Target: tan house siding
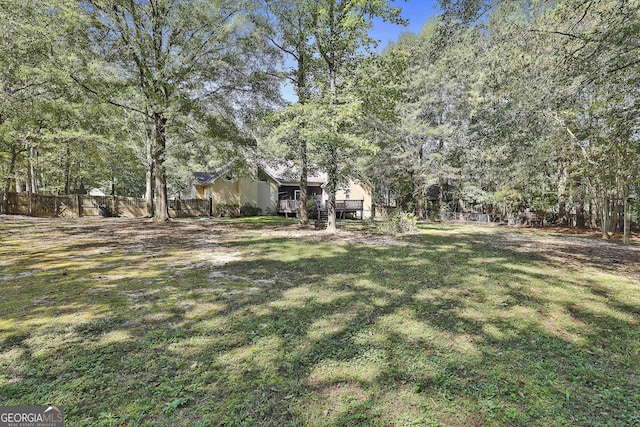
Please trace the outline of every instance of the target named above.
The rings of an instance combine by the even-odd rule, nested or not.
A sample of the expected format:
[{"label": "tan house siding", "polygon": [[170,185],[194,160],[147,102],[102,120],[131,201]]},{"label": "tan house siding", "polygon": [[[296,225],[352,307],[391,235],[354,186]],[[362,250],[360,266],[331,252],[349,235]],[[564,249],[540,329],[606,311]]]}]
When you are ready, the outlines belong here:
[{"label": "tan house siding", "polygon": [[222,176],[213,182],[203,185],[195,185],[195,192],[196,198],[203,199],[213,198],[214,206],[226,205],[241,206],[248,205],[260,208],[263,214],[274,214],[277,208],[278,186],[274,180],[270,179],[265,182],[254,181],[250,178],[240,178],[232,180],[227,180]]},{"label": "tan house siding", "polygon": [[258,201],[257,206],[262,209],[263,214],[268,215],[276,213],[278,197],[278,187],[277,183],[272,180],[264,182],[257,182],[257,187]]},{"label": "tan house siding", "polygon": [[240,205],[258,206],[258,187],[256,182],[248,178],[238,178],[238,184],[240,199]]},{"label": "tan house siding", "polygon": [[[257,179],[246,177],[241,177],[230,179],[231,175],[220,175],[217,179],[213,180],[213,174],[203,173],[198,173],[198,179],[202,179],[200,184],[194,183],[192,191],[196,198],[203,199],[213,198],[214,207],[224,205],[239,206],[248,205],[260,208],[263,214],[270,215],[278,213],[279,198],[286,200],[293,200],[297,198],[295,190],[300,187],[298,182],[283,181],[278,174],[266,172],[266,169],[259,169]],[[350,182],[348,187],[340,189],[336,195],[336,200],[363,200],[362,219],[371,218],[373,212],[372,207],[372,195],[371,186],[364,182]],[[308,183],[311,196],[322,198],[322,205],[326,207],[327,195],[323,188],[323,181],[309,179]],[[351,213],[356,212],[356,216],[360,218],[360,210],[359,205],[355,211],[352,203]]]},{"label": "tan house siding", "polygon": [[345,188],[339,189],[336,193],[336,200],[363,200],[363,218],[371,218],[372,214],[372,194],[369,185],[362,183],[350,182],[348,187],[349,193],[347,198],[347,192]]},{"label": "tan house siding", "polygon": [[206,198],[212,197],[215,205],[240,205],[238,186],[238,180],[226,181],[223,177],[214,181],[213,185],[207,185],[205,193]]},{"label": "tan house siding", "polygon": [[195,197],[193,198],[200,199],[204,199],[209,197],[205,197],[205,187],[199,186],[195,186]]}]

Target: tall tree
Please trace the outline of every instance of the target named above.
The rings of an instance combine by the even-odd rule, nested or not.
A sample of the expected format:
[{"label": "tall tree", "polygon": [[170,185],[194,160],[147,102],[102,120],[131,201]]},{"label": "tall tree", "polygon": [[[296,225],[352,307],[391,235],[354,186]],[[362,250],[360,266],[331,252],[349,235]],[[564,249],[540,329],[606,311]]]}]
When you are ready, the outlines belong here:
[{"label": "tall tree", "polygon": [[348,133],[341,135],[340,117],[343,124],[349,122],[344,113],[355,109],[343,106],[348,98],[342,96],[339,86],[343,78],[361,49],[368,48],[373,42],[368,33],[374,17],[400,24],[405,23],[400,16],[401,7],[392,7],[389,0],[321,0],[311,4],[311,15],[313,20],[312,31],[315,49],[324,63],[326,70],[326,79],[322,88],[323,99],[326,104],[329,133],[330,137],[324,140],[324,163],[328,176],[328,182],[325,188],[328,193],[328,218],[327,231],[336,232],[336,192],[341,182],[341,168],[346,160],[351,161],[343,158],[340,147],[356,140]]},{"label": "tall tree", "polygon": [[[0,76],[0,171],[3,175],[4,181],[3,211],[7,212],[8,192],[18,172],[20,158],[28,160],[34,157],[47,126],[46,111],[51,104],[65,97],[64,84],[60,74],[54,64],[52,54],[59,46],[69,51],[73,47],[68,36],[68,29],[74,25],[76,20],[65,2],[56,0],[50,1],[33,0],[21,2],[0,2],[0,68],[2,72]],[[37,189],[37,182],[34,165],[30,162],[27,166],[29,177],[29,190]]]},{"label": "tall tree", "polygon": [[166,169],[168,135],[177,116],[189,110],[194,103],[207,103],[213,111],[223,115],[231,115],[241,107],[241,103],[251,103],[251,98],[244,93],[253,93],[253,99],[258,100],[269,88],[260,69],[267,66],[268,60],[264,54],[262,32],[252,32],[253,27],[245,17],[252,5],[249,1],[161,0],[93,0],[86,3],[86,9],[93,21],[94,52],[124,76],[124,83],[138,90],[137,103],[122,99],[119,93],[109,93],[108,89],[78,75],[77,80],[90,91],[113,103],[147,117],[152,122],[156,201],[154,215],[157,220],[168,220]]},{"label": "tall tree", "polygon": [[[264,0],[266,12],[265,18],[265,24],[270,28],[273,35],[270,39],[271,43],[285,55],[292,64],[291,66],[285,65],[284,77],[293,86],[298,103],[303,105],[311,99],[312,87],[313,83],[311,79],[316,63],[310,44],[312,20],[309,11],[309,0]],[[309,224],[309,214],[307,206],[307,183],[309,167],[309,141],[302,138],[302,132],[288,133],[288,137],[278,141],[290,147],[299,165],[300,183],[300,189],[298,203],[298,218],[300,223],[304,225]]]},{"label": "tall tree", "polygon": [[[498,89],[502,102],[495,111],[502,110],[501,123],[507,122],[504,106],[518,115],[509,125],[509,133],[520,129],[519,140],[525,140],[530,147],[519,166],[534,165],[537,158],[556,164],[556,173],[545,173],[557,176],[556,189],[559,218],[565,223],[567,216],[567,201],[573,198],[576,204],[576,223],[584,224],[585,189],[589,189],[591,199],[598,205],[603,239],[613,230],[630,191],[638,180],[639,162],[637,129],[640,124],[637,87],[640,80],[639,41],[640,34],[637,17],[640,12],[640,2],[615,0],[566,0],[555,2],[511,2],[503,0],[443,0],[442,4],[455,22],[475,22],[477,26],[489,22],[489,35],[497,42],[495,52],[508,48],[508,54],[502,53],[496,63],[511,71]],[[488,128],[497,130],[501,127],[495,123]],[[545,168],[535,167],[534,172]]]}]

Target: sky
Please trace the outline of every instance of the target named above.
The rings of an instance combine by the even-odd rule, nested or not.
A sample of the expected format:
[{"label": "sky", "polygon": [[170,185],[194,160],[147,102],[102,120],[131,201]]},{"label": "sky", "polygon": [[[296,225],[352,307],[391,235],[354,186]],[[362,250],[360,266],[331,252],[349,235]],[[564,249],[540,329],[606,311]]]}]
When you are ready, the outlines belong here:
[{"label": "sky", "polygon": [[440,11],[438,7],[437,0],[394,0],[391,5],[402,7],[402,17],[410,22],[407,27],[384,22],[380,19],[374,20],[374,25],[372,29],[369,33],[372,38],[381,41],[377,49],[382,50],[390,42],[396,41],[401,34],[406,32],[419,33],[428,19]]},{"label": "sky", "polygon": [[[375,40],[379,40],[378,51],[382,50],[391,42],[395,42],[402,33],[408,32],[419,33],[426,22],[439,11],[437,0],[393,0],[392,5],[402,7],[402,17],[410,22],[406,27],[384,22],[380,19],[375,19],[373,23],[373,27],[368,34]],[[294,93],[293,88],[289,83],[282,87],[282,94],[285,100],[292,102],[296,100]]]}]

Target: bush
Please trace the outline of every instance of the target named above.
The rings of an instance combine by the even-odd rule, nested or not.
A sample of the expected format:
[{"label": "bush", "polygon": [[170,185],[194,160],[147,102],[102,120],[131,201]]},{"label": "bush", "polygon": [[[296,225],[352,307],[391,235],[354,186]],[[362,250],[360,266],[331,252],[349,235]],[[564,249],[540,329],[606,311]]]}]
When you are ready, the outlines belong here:
[{"label": "bush", "polygon": [[309,219],[318,219],[318,207],[316,201],[312,199],[308,199],[306,203],[308,211],[309,217]]},{"label": "bush", "polygon": [[255,207],[251,205],[246,204],[240,207],[240,216],[246,217],[247,216],[258,216],[262,214],[262,209],[258,207]]},{"label": "bush", "polygon": [[227,217],[234,218],[252,216],[258,216],[262,214],[262,210],[261,208],[246,204],[241,206],[230,204],[219,204],[221,205],[216,205],[215,209],[217,217]]},{"label": "bush", "polygon": [[215,212],[218,217],[226,217],[235,218],[240,217],[240,208],[238,205],[228,204],[221,204],[215,206]]},{"label": "bush", "polygon": [[405,212],[397,212],[392,215],[390,219],[384,222],[381,228],[383,232],[391,234],[402,233],[417,232],[417,222],[414,214]]}]

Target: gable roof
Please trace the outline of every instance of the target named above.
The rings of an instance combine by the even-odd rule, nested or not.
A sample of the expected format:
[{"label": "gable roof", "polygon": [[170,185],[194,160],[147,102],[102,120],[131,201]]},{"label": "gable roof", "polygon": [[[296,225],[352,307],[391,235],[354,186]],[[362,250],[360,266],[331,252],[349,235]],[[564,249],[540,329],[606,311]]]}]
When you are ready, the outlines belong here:
[{"label": "gable roof", "polygon": [[239,159],[231,161],[220,167],[217,171],[211,172],[193,172],[193,184],[198,185],[206,185],[212,183],[219,178],[229,173],[233,168]]},{"label": "gable roof", "polygon": [[[300,174],[298,165],[292,161],[288,161],[286,162],[280,162],[276,164],[269,164],[265,162],[262,166],[262,169],[269,175],[273,177],[280,183],[300,183]],[[322,184],[326,183],[328,179],[326,173],[318,171],[307,175],[307,179],[308,183],[313,183]]]},{"label": "gable roof", "polygon": [[218,177],[214,174],[209,172],[193,172],[193,176],[194,182],[197,185],[204,185],[213,182]]},{"label": "gable roof", "polygon": [[[280,186],[284,183],[299,183],[300,179],[299,169],[296,163],[292,161],[280,162],[272,164],[263,160],[257,167],[271,178]],[[228,163],[214,172],[193,172],[193,180],[195,185],[206,185],[212,183],[219,178],[229,173],[238,161],[238,159]],[[317,171],[314,174],[308,174],[307,182],[313,184],[325,184],[328,179],[326,173]]]},{"label": "gable roof", "polygon": [[[233,168],[237,160],[229,163],[225,165],[219,169],[215,172],[193,172],[193,180],[195,185],[206,185],[214,182],[219,178],[228,174]],[[281,182],[277,177],[272,174],[270,170],[262,166],[257,166],[261,170],[276,182],[279,186],[283,184]]]}]

